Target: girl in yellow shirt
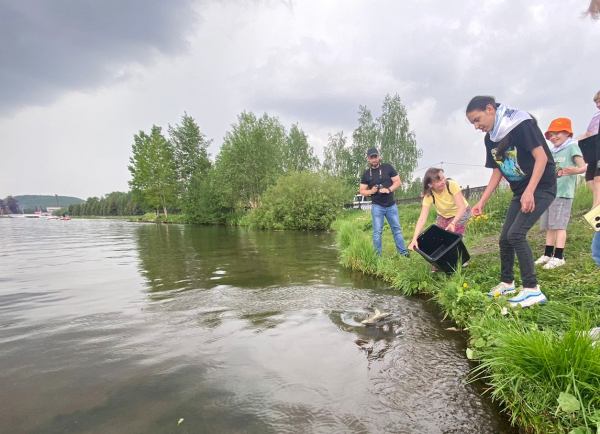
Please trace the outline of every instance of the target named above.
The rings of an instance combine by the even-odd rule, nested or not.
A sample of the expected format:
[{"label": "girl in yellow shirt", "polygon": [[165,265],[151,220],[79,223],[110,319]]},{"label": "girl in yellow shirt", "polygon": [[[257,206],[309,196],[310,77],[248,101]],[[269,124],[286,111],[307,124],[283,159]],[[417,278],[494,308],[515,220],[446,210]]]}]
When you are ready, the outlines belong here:
[{"label": "girl in yellow shirt", "polygon": [[408,249],[412,250],[419,247],[417,240],[422,231],[427,219],[431,205],[434,205],[438,214],[436,224],[442,228],[455,233],[461,234],[465,233],[467,223],[471,215],[471,209],[467,201],[462,194],[462,191],[458,183],[450,179],[446,179],[443,170],[439,168],[429,168],[426,172],[423,179],[423,197],[421,213],[415,227],[414,235]]}]

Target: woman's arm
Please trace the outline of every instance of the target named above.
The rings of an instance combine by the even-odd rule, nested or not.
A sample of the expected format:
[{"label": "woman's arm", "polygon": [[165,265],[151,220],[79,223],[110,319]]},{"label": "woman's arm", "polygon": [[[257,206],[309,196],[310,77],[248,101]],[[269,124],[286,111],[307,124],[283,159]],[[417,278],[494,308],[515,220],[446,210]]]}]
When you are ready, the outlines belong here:
[{"label": "woman's arm", "polygon": [[458,222],[463,216],[466,210],[466,208],[461,189],[453,196],[455,203],[457,207],[457,212],[451,223],[447,226],[446,230],[453,232],[455,231],[455,227]]},{"label": "woman's arm", "polygon": [[413,238],[411,242],[408,247],[409,250],[414,250],[415,247],[419,248],[418,244],[417,239],[421,232],[426,222],[427,218],[429,214],[430,207],[423,205],[421,211],[419,218],[416,223]]},{"label": "woman's arm", "polygon": [[590,137],[590,133],[589,131],[585,131],[587,132],[583,134],[578,137],[577,138],[576,140],[578,141],[583,140],[589,137]]},{"label": "woman's arm", "polygon": [[548,158],[542,146],[537,146],[530,151],[535,161],[533,171],[527,187],[521,197],[521,203],[522,207],[521,210],[526,213],[532,212],[535,208],[534,192],[545,170]]},{"label": "woman's arm", "polygon": [[480,215],[485,204],[496,188],[500,182],[502,177],[502,173],[499,168],[494,168],[490,179],[488,185],[481,198],[478,202],[472,209],[472,215],[476,216]]}]

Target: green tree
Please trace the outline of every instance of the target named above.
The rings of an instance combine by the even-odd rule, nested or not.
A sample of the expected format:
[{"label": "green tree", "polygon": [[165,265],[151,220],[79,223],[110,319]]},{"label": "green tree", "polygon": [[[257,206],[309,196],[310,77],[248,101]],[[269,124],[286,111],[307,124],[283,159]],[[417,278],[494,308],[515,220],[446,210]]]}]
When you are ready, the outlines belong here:
[{"label": "green tree", "polygon": [[211,164],[207,150],[213,139],[207,139],[206,135],[201,132],[199,127],[195,120],[185,112],[182,117],[180,125],[176,124],[173,128],[170,124],[168,130],[170,141],[173,147],[173,151],[177,176],[179,197],[185,202],[190,185],[192,176],[198,171],[201,173],[207,172],[210,168]]},{"label": "green tree", "polygon": [[422,150],[417,148],[414,132],[410,130],[409,122],[406,109],[401,102],[400,96],[396,94],[392,97],[388,94],[384,99],[381,115],[377,118],[378,134],[378,148],[385,162],[392,164],[398,172],[403,183],[407,185],[411,182],[414,169],[417,167],[418,160],[422,155]]},{"label": "green tree", "polygon": [[167,208],[172,206],[176,203],[177,183],[177,175],[172,144],[162,135],[160,127],[153,125],[149,136],[143,131],[134,136],[134,142],[132,146],[132,156],[128,168],[133,176],[129,184],[136,200],[146,204],[156,210],[157,215],[160,207],[168,217]]},{"label": "green tree", "polygon": [[233,125],[231,131],[226,133],[220,152],[216,159],[216,187],[220,193],[223,205],[232,209],[240,209],[253,208],[257,206],[261,195],[275,180],[283,171],[282,161],[286,135],[284,128],[277,117],[269,117],[266,113],[258,119],[253,113],[244,111],[238,117],[238,123]]},{"label": "green tree", "polygon": [[205,172],[198,171],[192,176],[190,184],[189,195],[184,208],[184,211],[192,223],[201,224],[220,224],[225,222],[225,217],[228,210],[223,204],[221,191],[218,187],[214,167]]},{"label": "green tree", "polygon": [[379,126],[373,119],[371,112],[366,106],[361,105],[358,112],[359,116],[358,122],[358,126],[353,133],[353,145],[361,149],[363,153],[363,162],[365,162],[366,152],[369,148],[376,147],[378,146]]},{"label": "green tree", "polygon": [[316,171],[319,167],[319,160],[314,154],[314,149],[309,145],[307,136],[304,132],[297,124],[293,124],[286,138],[286,145],[284,149],[284,171],[289,172]]},{"label": "green tree", "polygon": [[328,229],[333,221],[339,216],[343,208],[343,204],[351,199],[352,193],[350,188],[342,179],[323,173],[305,172],[282,175],[273,186],[269,187],[263,196],[260,205],[250,213],[249,220],[252,225],[264,228],[281,229]]},{"label": "green tree", "polygon": [[328,134],[328,143],[324,150],[324,157],[323,168],[328,174],[342,178],[347,169],[348,163],[350,159],[350,153],[346,147],[347,139],[344,135],[343,131],[340,131],[334,135]]},{"label": "green tree", "polygon": [[418,177],[416,179],[412,180],[407,183],[404,183],[403,188],[399,190],[397,196],[395,193],[394,197],[400,199],[406,199],[420,197],[423,188],[422,179]]},{"label": "green tree", "polygon": [[6,205],[11,213],[16,214],[20,213],[20,211],[19,202],[11,196],[6,197]]},{"label": "green tree", "polygon": [[348,145],[342,130],[334,135],[329,134],[329,140],[327,145],[324,150],[324,160],[323,167],[326,172],[332,175],[343,179],[346,184],[354,188],[358,188],[359,181],[365,166],[365,151],[358,146],[352,144]]}]

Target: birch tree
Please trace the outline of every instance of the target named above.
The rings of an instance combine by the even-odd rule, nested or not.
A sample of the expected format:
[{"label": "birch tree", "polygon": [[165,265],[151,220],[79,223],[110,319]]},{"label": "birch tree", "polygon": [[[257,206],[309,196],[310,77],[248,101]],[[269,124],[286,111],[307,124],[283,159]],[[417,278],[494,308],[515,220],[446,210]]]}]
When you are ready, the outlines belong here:
[{"label": "birch tree", "polygon": [[172,145],[162,134],[160,127],[153,125],[149,135],[142,131],[135,135],[132,147],[132,156],[128,168],[133,176],[129,184],[135,199],[155,209],[158,217],[158,210],[162,208],[164,215],[168,217],[167,208],[174,205],[176,201],[177,185],[177,174]]}]

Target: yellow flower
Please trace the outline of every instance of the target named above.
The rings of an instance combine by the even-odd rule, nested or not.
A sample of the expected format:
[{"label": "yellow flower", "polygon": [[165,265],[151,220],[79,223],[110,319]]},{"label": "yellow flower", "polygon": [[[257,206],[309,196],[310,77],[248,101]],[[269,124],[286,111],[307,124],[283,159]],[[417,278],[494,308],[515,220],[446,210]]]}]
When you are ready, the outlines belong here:
[{"label": "yellow flower", "polygon": [[467,283],[463,283],[463,287],[465,288],[469,285]]},{"label": "yellow flower", "polygon": [[488,217],[484,215],[483,216],[483,217],[486,221],[488,218]]}]

